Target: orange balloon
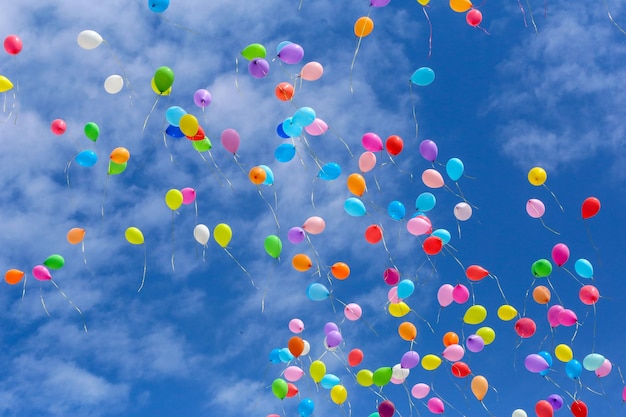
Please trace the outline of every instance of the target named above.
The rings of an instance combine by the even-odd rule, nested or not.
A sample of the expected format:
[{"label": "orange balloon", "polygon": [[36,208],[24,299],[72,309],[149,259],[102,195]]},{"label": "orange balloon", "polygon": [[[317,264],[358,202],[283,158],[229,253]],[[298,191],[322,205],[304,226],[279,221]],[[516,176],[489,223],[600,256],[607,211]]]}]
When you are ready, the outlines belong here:
[{"label": "orange balloon", "polygon": [[551,293],[549,289],[547,287],[543,286],[538,286],[533,289],[533,299],[539,304],[546,304],[550,301],[551,297]]},{"label": "orange balloon", "polygon": [[8,284],[13,285],[17,284],[21,281],[24,276],[24,272],[16,269],[9,269],[5,274],[5,280]]},{"label": "orange balloon", "polygon": [[305,346],[304,341],[301,337],[297,336],[293,336],[288,342],[288,348],[291,353],[296,357],[298,357],[303,353]]},{"label": "orange balloon", "polygon": [[347,181],[347,187],[350,192],[355,195],[359,197],[363,195],[366,190],[366,185],[365,178],[361,174],[353,173],[348,176]]},{"label": "orange balloon", "polygon": [[289,101],[293,98],[294,92],[295,94],[294,86],[288,82],[281,82],[276,86],[275,90],[275,94],[278,99],[282,101]]},{"label": "orange balloon", "polygon": [[354,28],[354,32],[357,37],[365,37],[369,35],[372,31],[374,27],[374,24],[371,18],[367,17],[368,16],[363,16],[358,19],[355,23]]},{"label": "orange balloon", "polygon": [[451,9],[456,12],[461,13],[463,13],[469,10],[472,6],[472,2],[469,0],[450,0],[449,4]]},{"label": "orange balloon", "polygon": [[297,271],[304,272],[308,270],[312,267],[312,262],[309,256],[308,256],[304,254],[297,254],[293,256],[292,260],[292,264],[293,268],[297,270]]},{"label": "orange balloon", "polygon": [[486,395],[488,390],[488,383],[486,378],[480,375],[477,375],[472,379],[471,384],[471,389],[475,397],[480,401],[482,401]]},{"label": "orange balloon", "polygon": [[399,325],[398,330],[400,337],[404,340],[408,341],[412,341],[416,338],[417,334],[417,329],[414,324],[413,324],[409,322],[404,322]]},{"label": "orange balloon", "polygon": [[85,230],[81,228],[73,228],[68,231],[67,235],[67,239],[70,244],[77,244],[81,242],[84,238],[85,234]]},{"label": "orange balloon", "polygon": [[454,332],[448,332],[444,334],[443,339],[443,343],[445,347],[447,347],[454,344],[458,344],[459,343],[459,339],[458,335]]},{"label": "orange balloon", "polygon": [[122,147],[118,147],[113,150],[110,155],[110,159],[114,162],[120,164],[122,164],[128,161],[130,157],[130,153],[127,148]]},{"label": "orange balloon", "polygon": [[350,268],[346,263],[342,262],[337,262],[331,266],[331,272],[334,277],[340,280],[343,280],[349,277],[350,273]]},{"label": "orange balloon", "polygon": [[266,179],[267,175],[266,171],[262,168],[257,166],[250,169],[249,174],[249,178],[252,183],[258,185],[262,184]]}]

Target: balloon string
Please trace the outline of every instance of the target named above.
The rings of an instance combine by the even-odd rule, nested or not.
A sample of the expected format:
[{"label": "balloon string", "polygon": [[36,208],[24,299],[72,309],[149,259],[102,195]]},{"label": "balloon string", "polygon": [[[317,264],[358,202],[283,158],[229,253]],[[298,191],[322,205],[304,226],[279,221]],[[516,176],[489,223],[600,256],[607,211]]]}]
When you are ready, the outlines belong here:
[{"label": "balloon string", "polygon": [[530,4],[528,0],[526,0],[526,4],[528,9],[531,22],[536,33],[538,34],[538,29],[535,22],[532,10],[530,6]]},{"label": "balloon string", "polygon": [[225,180],[231,189],[232,190],[234,190],[233,186],[231,182],[228,178],[221,170],[217,164],[210,150],[208,152],[212,162],[217,171]]},{"label": "balloon string", "polygon": [[71,188],[70,186],[69,169],[73,159],[79,154],[77,152],[68,162],[65,167],[64,171],[66,175],[66,182],[69,190]]},{"label": "balloon string", "polygon": [[243,174],[247,176],[248,174],[242,164],[239,160],[237,154],[233,153],[233,158],[237,165],[239,167]]},{"label": "balloon string", "polygon": [[[59,292],[80,315],[82,319],[83,323],[83,328],[86,333],[87,331],[87,327],[85,319],[83,314],[79,307],[74,304],[60,288],[53,279],[50,279],[50,281]],[[42,297],[42,301],[43,303],[43,299]]]},{"label": "balloon string", "polygon": [[[417,317],[417,318],[426,323],[426,324],[434,335],[435,333],[434,329],[429,322],[414,310],[411,309],[410,311],[414,313]],[[411,343],[411,349],[412,351],[413,344],[413,340]]]},{"label": "balloon string", "polygon": [[565,267],[561,267],[561,269],[568,273],[577,283],[581,285],[581,287],[585,285],[570,271]]},{"label": "balloon string", "polygon": [[193,34],[197,35],[202,36],[202,33],[198,32],[195,31],[187,27],[181,25],[172,21],[161,14],[158,14],[160,18],[161,18],[167,22],[178,28]]},{"label": "balloon string", "polygon": [[150,111],[146,117],[143,124],[142,131],[142,137],[144,134],[144,132],[147,125],[149,119],[151,115],[154,111],[159,101],[160,97],[160,95],[157,95],[157,97]]},{"label": "balloon string", "polygon": [[556,296],[558,300],[560,305],[563,305],[562,300],[561,301],[560,297],[556,291],[549,278],[547,278],[547,280],[548,284]]},{"label": "balloon string", "polygon": [[434,384],[431,383],[431,391],[439,398],[449,407],[460,415],[461,415],[464,417],[466,416],[463,414],[458,410],[449,402],[438,393],[437,392],[434,388]]},{"label": "balloon string", "polygon": [[380,225],[380,227],[383,232],[381,238],[383,245],[384,248],[388,256],[390,262],[394,268],[398,270],[398,268],[395,263],[387,246],[386,241],[384,235],[384,230],[382,227],[382,225]]},{"label": "balloon string", "polygon": [[108,187],[108,183],[110,175],[108,173],[105,179],[105,184],[103,192],[103,197],[101,205],[101,219],[104,227],[104,209],[107,193]]},{"label": "balloon string", "polygon": [[602,263],[599,248],[596,246],[593,240],[590,229],[587,222],[583,219],[588,237],[593,249],[596,251],[598,257],[598,261],[601,266]]},{"label": "balloon string", "polygon": [[241,92],[238,83],[239,64],[239,58],[237,55],[236,59],[235,78],[234,83],[235,81],[235,86],[238,93],[241,94]]},{"label": "balloon string", "polygon": [[494,274],[489,274],[489,276],[493,278],[496,282],[501,295],[502,296],[505,303],[505,304],[509,305],[503,290],[501,286],[501,284],[497,276],[493,275]]},{"label": "balloon string", "polygon": [[359,36],[358,39],[357,46],[355,50],[350,69],[349,79],[350,87],[350,92],[353,93],[353,70],[358,52],[360,48],[361,42],[363,38],[363,36]]},{"label": "balloon string", "polygon": [[317,176],[313,178],[311,189],[311,194],[310,198],[312,206],[315,210],[314,195],[314,188],[315,182],[318,177]]},{"label": "balloon string", "polygon": [[171,232],[172,248],[171,263],[172,271],[175,272],[175,264],[174,260],[175,256],[175,212],[173,209],[172,211]]},{"label": "balloon string", "polygon": [[335,135],[344,146],[347,150],[351,158],[355,157],[354,156],[349,146],[345,141],[335,130],[330,127],[329,127],[328,131],[329,129],[332,133],[336,134]]},{"label": "balloon string", "polygon": [[225,246],[224,250],[228,255],[240,268],[250,279],[252,285],[257,289],[259,288],[255,285],[255,284],[250,274],[243,266],[230,252]]},{"label": "balloon string", "polygon": [[591,353],[595,352],[596,337],[597,325],[597,316],[596,305],[594,302],[593,307],[593,312],[594,316],[593,323],[593,333],[592,348]]},{"label": "balloon string", "polygon": [[144,285],[146,276],[147,268],[147,248],[144,243],[144,261],[142,277],[140,286],[137,292],[139,293],[142,289]]},{"label": "balloon string", "polygon": [[553,233],[557,235],[559,235],[561,234],[557,231],[547,226],[542,217],[539,217],[539,219],[541,222],[544,228],[545,228]]},{"label": "balloon string", "polygon": [[50,317],[50,314],[48,310],[44,301],[43,295],[42,293],[42,289],[40,285],[40,300],[45,313],[46,313],[47,316]]},{"label": "balloon string", "polygon": [[275,221],[275,223],[277,227],[277,232],[280,232],[280,226],[274,209],[267,199],[264,196],[259,185],[257,185],[257,190],[260,196],[269,208],[272,214]]},{"label": "balloon string", "polygon": [[551,195],[559,207],[562,212],[564,212],[564,208],[563,207],[559,201],[555,193],[544,183],[543,186]]},{"label": "balloon string", "polygon": [[428,50],[428,58],[430,58],[432,54],[432,46],[433,30],[431,21],[428,14],[426,10],[426,6],[423,6],[423,12],[425,16],[428,23],[429,29]]},{"label": "balloon string", "polygon": [[178,164],[177,163],[173,155],[173,154],[169,148],[167,141],[167,136],[164,130],[163,135],[163,142],[165,147],[169,154],[170,160],[171,163],[176,164]]},{"label": "balloon string", "polygon": [[120,67],[122,71],[123,77],[131,92],[131,101],[135,93],[134,89],[131,83],[126,74],[126,71],[124,66],[118,57],[114,52],[112,48],[108,42],[104,39],[103,38],[103,43],[105,43],[109,49],[109,51],[111,54],[113,58]]},{"label": "balloon string", "polygon": [[409,80],[410,95],[411,99],[412,109],[412,113],[415,125],[415,135],[416,141],[418,138],[419,125],[418,123],[416,113],[416,105],[413,92],[412,86],[412,82]]},{"label": "balloon string", "polygon": [[626,31],[614,20],[610,11],[606,0],[603,0],[604,5],[606,9],[609,19],[618,30],[625,35],[626,35]]}]

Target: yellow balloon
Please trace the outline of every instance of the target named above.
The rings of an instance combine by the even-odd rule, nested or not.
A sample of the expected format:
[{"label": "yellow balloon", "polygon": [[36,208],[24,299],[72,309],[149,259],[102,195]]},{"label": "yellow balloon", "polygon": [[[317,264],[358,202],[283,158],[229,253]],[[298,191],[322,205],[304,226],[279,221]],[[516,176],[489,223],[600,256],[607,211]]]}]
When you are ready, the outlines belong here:
[{"label": "yellow balloon", "polygon": [[342,404],[346,401],[348,393],[347,394],[347,389],[342,385],[336,385],[332,387],[330,392],[330,396],[333,402],[337,404]]},{"label": "yellow balloon", "polygon": [[326,368],[325,363],[319,360],[314,360],[310,365],[309,369],[309,373],[312,379],[317,383],[319,383],[322,379],[326,373]]},{"label": "yellow balloon", "polygon": [[154,93],[155,93],[162,96],[169,96],[171,93],[171,87],[169,87],[166,91],[162,92],[159,91],[155,83],[154,78],[152,78],[151,83],[151,87]]},{"label": "yellow balloon", "polygon": [[424,370],[432,371],[438,368],[442,362],[441,358],[433,354],[426,354],[422,359],[421,364]]},{"label": "yellow balloon", "polygon": [[360,174],[356,173],[351,173],[347,179],[347,187],[350,192],[355,195],[359,197],[365,193],[366,189],[366,182],[364,177]]},{"label": "yellow balloon", "polygon": [[494,330],[490,327],[480,327],[475,333],[483,339],[485,345],[488,345],[492,343],[495,339],[496,335]]},{"label": "yellow balloon", "polygon": [[186,136],[190,137],[194,137],[198,133],[199,127],[199,123],[196,117],[188,113],[183,115],[180,119],[179,123],[179,127],[182,133]]},{"label": "yellow balloon", "polygon": [[498,317],[503,321],[509,321],[513,319],[518,315],[517,311],[513,306],[509,305],[503,305],[501,306],[500,306],[497,312]]},{"label": "yellow balloon", "polygon": [[468,0],[450,0],[449,4],[451,9],[456,12],[461,13],[463,13],[469,10],[472,6],[472,2]]},{"label": "yellow balloon", "polygon": [[370,370],[366,369],[362,369],[357,372],[356,379],[358,384],[364,387],[368,387],[372,385],[373,385],[373,372]]},{"label": "yellow balloon", "polygon": [[420,5],[425,6],[429,4],[430,0],[417,0],[417,1]]},{"label": "yellow balloon", "polygon": [[528,180],[532,185],[536,186],[540,186],[544,184],[546,182],[547,178],[547,174],[545,170],[543,168],[539,167],[534,167],[528,171]]},{"label": "yellow balloon", "polygon": [[567,345],[565,344],[560,344],[555,347],[555,357],[562,362],[566,363],[573,359],[573,352],[571,348]]},{"label": "yellow balloon", "polygon": [[3,93],[8,91],[12,89],[13,88],[13,84],[9,79],[4,76],[1,76],[0,74],[0,93]]},{"label": "yellow balloon", "polygon": [[487,310],[483,306],[479,305],[474,305],[469,307],[466,312],[463,319],[466,324],[479,324],[483,322],[486,318],[487,314]]},{"label": "yellow balloon", "polygon": [[398,303],[390,303],[388,309],[389,313],[394,317],[402,317],[406,315],[410,312],[410,308],[405,302],[402,302]]},{"label": "yellow balloon", "polygon": [[215,240],[221,247],[226,248],[232,238],[232,231],[229,225],[221,223],[214,227],[213,236]]},{"label": "yellow balloon", "polygon": [[488,390],[488,382],[486,378],[480,375],[477,375],[472,379],[471,384],[471,389],[476,398],[480,401],[482,401],[486,395]]},{"label": "yellow balloon", "polygon": [[144,237],[141,231],[141,230],[136,227],[128,227],[125,232],[125,236],[128,242],[135,245],[139,245],[144,243]]},{"label": "yellow balloon", "polygon": [[178,209],[182,205],[183,201],[183,195],[181,191],[176,189],[170,189],[165,196],[165,200],[167,207],[174,211]]}]

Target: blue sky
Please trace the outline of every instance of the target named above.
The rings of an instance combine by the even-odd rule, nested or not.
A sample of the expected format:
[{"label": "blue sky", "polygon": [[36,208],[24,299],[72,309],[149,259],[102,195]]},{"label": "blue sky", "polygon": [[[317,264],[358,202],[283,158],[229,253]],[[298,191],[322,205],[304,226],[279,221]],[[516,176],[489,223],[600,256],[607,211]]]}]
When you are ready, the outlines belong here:
[{"label": "blue sky", "polygon": [[[0,17],[1,36],[19,35],[24,48],[16,57],[2,52],[0,71],[15,87],[2,95],[0,173],[4,198],[0,199],[2,268],[24,270],[27,285],[5,286],[0,295],[4,318],[0,333],[0,407],[2,416],[97,416],[298,415],[298,403],[307,397],[315,403],[314,415],[370,415],[385,398],[393,402],[399,416],[430,415],[425,402],[436,395],[445,401],[445,416],[511,416],[516,408],[534,416],[535,403],[557,393],[566,403],[555,415],[567,415],[574,398],[586,402],[590,415],[622,415],[623,318],[626,287],[622,278],[624,183],[624,63],[626,38],[607,16],[607,6],[618,25],[626,11],[619,2],[574,4],[562,1],[537,2],[486,2],[477,6],[483,15],[482,30],[470,26],[444,2],[433,1],[426,9],[432,28],[432,50],[429,58],[429,23],[419,3],[394,1],[375,9],[366,0],[342,5],[330,1],[202,2],[172,2],[163,13],[152,12],[145,1],[61,1],[7,3]],[[480,352],[464,354],[473,374],[464,380],[452,376],[447,360],[433,372],[415,366],[403,383],[364,388],[354,380],[357,370],[393,367],[407,350],[442,356],[444,333],[454,331],[464,340],[482,326],[492,327],[497,339]],[[377,152],[377,167],[366,173],[365,216],[349,216],[344,210],[347,176],[357,172],[363,134],[402,136],[405,149],[391,160],[385,151]],[[432,191],[438,202],[427,214],[435,229],[447,229],[453,238],[441,253],[427,258],[421,247],[424,238],[406,232],[418,194]],[[214,148],[199,155],[188,140],[164,136],[167,109],[177,105],[196,117]],[[553,353],[558,344],[567,344],[581,363],[588,354],[599,353],[612,363],[612,371],[602,379],[587,369],[574,381]],[[393,266],[416,285],[415,293],[405,300],[413,311],[400,319],[389,314],[384,270]],[[330,126],[325,135],[279,138],[275,127],[306,105]],[[269,363],[271,350],[285,348],[292,335],[287,325],[292,318],[302,318],[311,353],[286,363]],[[347,401],[339,406],[309,376],[309,364],[319,358],[348,391]],[[549,259],[556,243],[568,245],[571,259],[548,278],[533,279],[531,264],[541,258]],[[265,45],[271,72],[262,79],[250,77],[241,50],[252,42]],[[461,265],[486,267],[519,314],[513,321],[500,321],[496,311],[505,301],[493,277],[470,285]],[[297,397],[278,400],[270,387],[289,365],[304,369]],[[205,248],[194,240],[193,226],[203,223],[212,231],[218,223],[228,224],[234,233],[226,251],[212,237]],[[468,303],[440,308],[436,293],[442,284],[465,284],[473,293]],[[322,216],[327,228],[296,245],[286,239],[289,228],[302,226],[310,216]],[[63,255],[66,264],[51,275],[63,294],[49,282],[35,281],[31,270],[53,254]],[[578,315],[578,326],[549,329],[547,308],[560,303]],[[165,65],[176,74],[170,96],[157,96],[149,86],[155,70]],[[524,358],[543,350],[555,357],[547,378],[525,370]],[[305,59],[291,66],[275,59],[277,46],[285,40],[302,45]],[[168,189],[195,188],[196,202],[173,211],[164,203]],[[131,151],[127,169],[119,175],[107,175],[108,155],[120,145]],[[246,177],[249,168],[266,164],[274,173],[274,185],[257,187]],[[337,323],[344,340],[334,352],[324,348],[324,324]],[[514,331],[514,322],[523,315],[536,321],[536,335],[522,341]],[[222,147],[219,135],[230,127],[242,137],[236,158]],[[596,286],[602,296],[593,310],[577,298],[582,283]],[[97,31],[105,41],[91,51],[79,47],[77,37],[84,29]],[[409,86],[412,73],[425,65],[437,74],[429,87]],[[446,176],[444,164],[453,156],[464,161],[465,175],[456,184]],[[438,169],[449,188],[430,189],[420,181],[423,170]],[[461,192],[474,208],[471,219],[459,223],[452,212]],[[488,318],[480,325],[464,324],[463,315],[472,304],[485,306]],[[323,76],[317,81],[298,80],[301,67],[312,60],[324,66]],[[587,258],[594,266],[594,280],[574,279],[574,260]],[[582,221],[580,204],[591,195],[603,203],[598,216]],[[366,14],[374,21],[374,31],[358,43],[352,25]],[[470,378],[482,374],[491,386],[481,405],[472,392]],[[549,306],[536,304],[528,293],[536,285],[553,285]],[[321,283],[332,291],[329,300],[311,301],[306,294],[308,284]],[[276,161],[273,150],[282,143],[296,144],[297,156],[289,162]],[[329,182],[318,178],[319,165],[331,162],[341,165],[341,176]],[[292,102],[278,101],[274,87],[283,80],[297,85]],[[418,144],[426,139],[435,140],[439,153],[434,164],[421,157]],[[363,232],[374,223],[384,228],[385,245],[366,243]],[[284,243],[279,260],[267,255],[262,244],[273,233]],[[547,210],[541,221],[526,214],[526,202],[533,197],[542,200]],[[548,171],[546,187],[530,185],[526,173],[537,165]],[[419,329],[414,344],[399,338],[397,327],[408,320]],[[83,149],[95,151],[99,161],[92,167],[79,166],[72,158]],[[295,254],[307,254],[315,265],[307,272],[297,272],[290,263]],[[103,80],[116,73],[126,80],[118,94],[106,93]],[[351,276],[341,282],[328,274],[335,261],[349,264]],[[364,311],[360,321],[345,320],[342,303],[358,303]],[[194,91],[203,88],[211,92],[213,102],[203,110],[193,103]],[[386,206],[395,199],[407,207],[403,220],[390,219]],[[69,245],[65,234],[74,226],[86,229],[83,245]],[[132,225],[144,233],[144,245],[130,245],[123,232]],[[363,363],[350,368],[345,359],[353,347],[364,351]],[[422,400],[408,394],[417,382],[431,386],[431,394]],[[82,133],[87,122],[97,122],[101,132],[95,143]],[[58,117],[68,124],[64,135],[53,135],[49,125]],[[145,286],[137,293],[146,266]]]}]

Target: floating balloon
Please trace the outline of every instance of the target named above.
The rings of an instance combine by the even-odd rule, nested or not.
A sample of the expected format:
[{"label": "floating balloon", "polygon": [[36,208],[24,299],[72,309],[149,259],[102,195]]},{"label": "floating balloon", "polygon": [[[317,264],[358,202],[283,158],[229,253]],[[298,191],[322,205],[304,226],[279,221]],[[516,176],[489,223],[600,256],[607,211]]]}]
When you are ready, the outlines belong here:
[{"label": "floating balloon", "polygon": [[538,286],[533,289],[533,290],[532,294],[533,298],[538,304],[542,304],[542,305],[546,304],[550,301],[551,297],[551,293],[549,289],[545,286]]},{"label": "floating balloon", "polygon": [[124,147],[117,147],[111,151],[110,156],[111,161],[116,162],[114,163],[122,164],[126,162],[130,159],[130,152]]},{"label": "floating balloon", "polygon": [[3,46],[6,52],[11,55],[16,55],[20,53],[23,47],[23,44],[20,38],[17,35],[13,34],[7,36],[4,40]]},{"label": "floating balloon", "polygon": [[316,235],[322,233],[325,228],[325,223],[324,219],[318,216],[312,216],[307,219],[302,226],[303,230],[310,234]]},{"label": "floating balloon", "polygon": [[321,179],[327,181],[331,181],[337,179],[341,174],[341,166],[334,162],[330,162],[321,167],[319,171],[317,176]]},{"label": "floating balloon", "polygon": [[97,48],[103,41],[103,39],[100,34],[95,31],[91,30],[84,30],[78,34],[77,41],[78,45],[82,48],[88,50]]},{"label": "floating balloon", "polygon": [[533,218],[541,218],[545,213],[545,207],[544,203],[540,200],[536,199],[529,199],[526,204],[526,210],[529,216]]},{"label": "floating balloon", "polygon": [[86,232],[85,229],[76,227],[69,230],[67,234],[67,241],[71,244],[77,244],[82,242],[84,238]]},{"label": "floating balloon", "polygon": [[25,274],[23,271],[16,269],[9,269],[5,274],[4,279],[5,277],[5,282],[10,285],[15,285],[19,283],[23,278]]},{"label": "floating balloon", "polygon": [[587,417],[588,413],[588,409],[586,404],[581,400],[574,400],[570,407],[571,411],[574,416],[575,417]]},{"label": "floating balloon", "polygon": [[328,298],[330,294],[329,290],[322,284],[317,283],[313,283],[308,286],[306,291],[307,295],[311,300],[316,301],[322,301]]},{"label": "floating balloon", "polygon": [[593,277],[594,269],[593,271],[593,266],[588,260],[584,259],[580,258],[582,259],[578,259],[575,263],[575,271],[580,277],[589,279]]},{"label": "floating balloon", "polygon": [[226,150],[235,155],[240,145],[240,137],[238,132],[232,128],[228,128],[223,131],[220,138],[223,146]]},{"label": "floating balloon", "polygon": [[554,263],[560,267],[564,265],[567,261],[569,259],[570,253],[568,246],[562,243],[558,243],[553,247],[551,252]]},{"label": "floating balloon", "polygon": [[354,32],[356,36],[360,38],[368,36],[373,31],[374,25],[372,19],[366,16],[364,16],[357,19],[354,25]]},{"label": "floating balloon", "polygon": [[428,236],[424,241],[422,245],[423,251],[428,255],[434,256],[441,252],[443,248],[443,242],[440,237],[434,236]]},{"label": "floating balloon", "polygon": [[248,67],[248,71],[251,76],[258,79],[263,78],[268,75],[270,69],[269,62],[262,58],[255,58],[249,62]]},{"label": "floating balloon", "polygon": [[554,411],[550,403],[546,400],[541,400],[536,403],[535,407],[535,411],[538,417],[553,417]]},{"label": "floating balloon", "polygon": [[584,285],[579,291],[579,297],[582,303],[588,305],[593,305],[599,300],[600,296],[598,289],[592,285]]},{"label": "floating balloon", "polygon": [[252,43],[247,46],[240,52],[243,57],[248,60],[251,60],[255,58],[266,58],[266,48],[262,44],[256,43]]},{"label": "floating balloon", "polygon": [[582,373],[582,365],[578,360],[574,359],[572,359],[566,363],[566,369],[565,367],[566,375],[572,379],[577,379]]},{"label": "floating balloon", "polygon": [[444,186],[444,180],[440,173],[434,169],[430,168],[423,171],[422,176],[422,181],[427,187],[435,189],[440,188]]},{"label": "floating balloon", "polygon": [[358,349],[352,349],[348,354],[348,364],[352,367],[358,366],[362,361],[364,356],[362,350]]},{"label": "floating balloon", "polygon": [[65,133],[67,128],[66,122],[64,120],[60,119],[56,119],[52,121],[51,126],[51,130],[53,134],[57,135],[61,135]]},{"label": "floating balloon", "polygon": [[486,269],[481,266],[477,265],[472,265],[468,267],[465,269],[466,276],[470,281],[479,281],[489,275],[489,273]]},{"label": "floating balloon", "polygon": [[375,167],[377,160],[376,155],[371,151],[366,151],[361,154],[358,161],[359,169],[364,173],[371,171]]},{"label": "floating balloon", "polygon": [[550,365],[548,363],[541,355],[535,354],[530,354],[525,357],[524,364],[527,370],[533,373],[539,373],[549,369]]},{"label": "floating balloon", "polygon": [[9,91],[13,88],[13,84],[9,79],[4,76],[0,75],[0,93],[3,93]]},{"label": "floating balloon", "polygon": [[275,91],[275,96],[281,101],[291,101],[295,92],[293,85],[288,82],[281,82],[276,86]]},{"label": "floating balloon", "polygon": [[165,11],[169,6],[170,0],[148,0],[148,6],[150,10],[156,13],[161,13]]},{"label": "floating balloon", "polygon": [[435,397],[431,397],[427,402],[427,407],[430,412],[434,414],[443,414],[445,410],[445,407],[443,401],[439,398]]},{"label": "floating balloon", "polygon": [[316,117],[312,123],[306,126],[305,126],[304,130],[309,134],[313,136],[318,136],[322,135],[328,130],[328,126],[326,122]]},{"label": "floating balloon", "polygon": [[383,150],[383,143],[381,138],[377,134],[369,132],[362,136],[362,144],[364,148],[368,151],[373,152],[377,152]]},{"label": "floating balloon", "polygon": [[525,317],[519,319],[515,324],[515,330],[518,335],[522,338],[528,338],[534,335],[536,331],[536,325],[534,321],[529,318]]},{"label": "floating balloon", "polygon": [[583,202],[581,208],[581,214],[583,219],[587,219],[592,217],[596,215],[599,211],[601,207],[601,204],[598,198],[594,197],[587,197]]},{"label": "floating balloon", "polygon": [[344,203],[344,209],[347,214],[354,217],[360,217],[366,215],[366,209],[362,201],[356,197],[352,197],[347,199]]},{"label": "floating balloon", "polygon": [[155,72],[153,78],[154,84],[156,88],[159,93],[164,93],[169,90],[172,86],[174,81],[174,73],[170,67],[164,66],[160,66]]},{"label": "floating balloon", "polygon": [[304,56],[304,52],[303,47],[295,43],[289,43],[281,48],[277,56],[280,61],[287,64],[297,64],[302,60]]},{"label": "floating balloon", "polygon": [[484,376],[478,375],[472,379],[471,384],[471,389],[473,393],[477,400],[482,401],[486,395],[488,391],[488,381]]},{"label": "floating balloon", "polygon": [[473,305],[466,310],[465,314],[463,319],[466,324],[480,324],[486,319],[487,315],[487,311],[485,307],[480,305]]},{"label": "floating balloon", "polygon": [[111,94],[115,94],[119,93],[122,89],[124,85],[124,81],[121,75],[115,74],[107,77],[104,82],[104,88],[107,93]]},{"label": "floating balloon", "polygon": [[365,232],[365,238],[367,242],[371,244],[375,244],[381,241],[383,237],[383,232],[382,228],[378,225],[375,224],[373,225],[368,226]]},{"label": "floating balloon", "polygon": [[203,224],[199,224],[194,227],[193,234],[196,241],[201,244],[205,246],[207,245],[210,238],[210,231],[208,227]]},{"label": "floating balloon", "polygon": [[464,378],[471,374],[471,370],[470,368],[466,363],[458,361],[454,363],[451,367],[451,372],[455,377],[460,378]]},{"label": "floating balloon", "polygon": [[343,280],[348,278],[350,274],[350,268],[346,263],[342,262],[335,262],[331,267],[331,274],[336,278],[340,280]]},{"label": "floating balloon", "polygon": [[476,353],[480,352],[484,349],[485,343],[483,339],[478,335],[474,334],[469,336],[468,336],[465,343],[467,348],[470,352]]},{"label": "floating balloon", "polygon": [[360,174],[356,173],[353,173],[348,176],[347,181],[347,187],[350,192],[358,197],[362,196],[366,190],[366,182],[364,177]]},{"label": "floating balloon", "polygon": [[199,89],[194,92],[193,99],[195,105],[201,108],[203,108],[207,107],[211,104],[212,100],[212,96],[210,92],[208,90],[204,89]]},{"label": "floating balloon", "polygon": [[311,268],[313,264],[311,259],[308,255],[300,253],[293,256],[292,259],[292,265],[294,269],[300,272],[306,272]]},{"label": "floating balloon", "polygon": [[467,24],[473,27],[476,27],[481,23],[482,19],[482,13],[477,9],[471,9],[467,12],[466,16],[466,20]]},{"label": "floating balloon", "polygon": [[503,321],[509,321],[513,319],[518,315],[517,311],[513,306],[509,305],[503,305],[498,308],[497,314],[499,318]]},{"label": "floating balloon", "polygon": [[419,149],[421,156],[425,159],[430,162],[434,162],[438,155],[438,148],[435,142],[431,140],[427,139],[420,142]]},{"label": "floating balloon", "polygon": [[344,308],[344,315],[347,319],[351,321],[355,321],[361,318],[362,314],[362,309],[358,304],[354,303],[348,303]]},{"label": "floating balloon", "polygon": [[560,395],[556,394],[553,394],[547,397],[547,401],[549,402],[555,412],[562,408],[563,404],[563,399]]},{"label": "floating balloon", "polygon": [[418,68],[411,76],[409,81],[418,86],[428,86],[434,81],[435,77],[435,73],[431,68],[427,67]]},{"label": "floating balloon", "polygon": [[449,2],[450,8],[454,11],[459,13],[463,13],[469,10],[472,6],[472,2],[469,0],[450,0]]},{"label": "floating balloon", "polygon": [[227,247],[232,238],[232,230],[229,225],[223,223],[219,223],[221,224],[216,225],[213,231],[213,236],[215,241],[223,248]]},{"label": "floating balloon", "polygon": [[426,384],[422,383],[416,383],[411,389],[411,395],[418,399],[422,399],[429,395],[430,390],[430,386]]},{"label": "floating balloon", "polygon": [[291,161],[294,157],[296,153],[296,149],[295,146],[289,143],[285,143],[278,146],[275,150],[274,155],[276,160],[280,162],[285,163]]},{"label": "floating balloon", "polygon": [[466,221],[470,219],[468,218],[471,218],[473,212],[472,208],[470,204],[463,202],[461,202],[456,204],[453,211],[454,213],[455,218],[460,221]]},{"label": "floating balloon", "polygon": [[324,69],[322,65],[318,62],[312,61],[304,65],[301,70],[299,75],[303,80],[312,81],[318,80],[323,74]]},{"label": "floating balloon", "polygon": [[564,344],[560,344],[556,346],[554,351],[556,358],[562,362],[566,363],[573,359],[573,354],[572,350],[568,345]]},{"label": "floating balloon", "polygon": [[[463,304],[469,300],[470,293],[468,288],[462,284],[458,284],[454,286],[452,294],[454,301],[459,304]],[[482,315],[482,311],[480,308],[476,308],[474,311],[478,312]]]},{"label": "floating balloon", "polygon": [[74,158],[77,164],[84,167],[90,167],[94,166],[97,162],[98,158],[96,153],[90,150],[85,150],[78,153]]}]

